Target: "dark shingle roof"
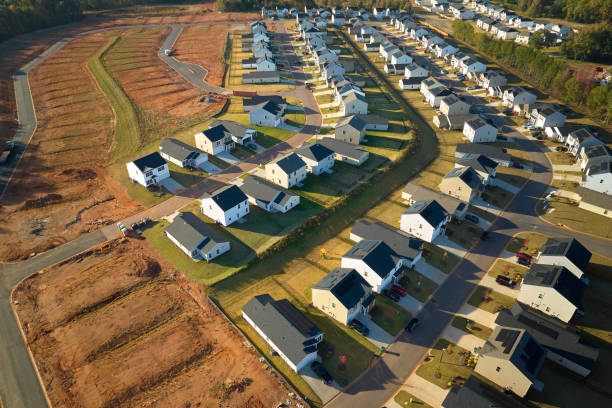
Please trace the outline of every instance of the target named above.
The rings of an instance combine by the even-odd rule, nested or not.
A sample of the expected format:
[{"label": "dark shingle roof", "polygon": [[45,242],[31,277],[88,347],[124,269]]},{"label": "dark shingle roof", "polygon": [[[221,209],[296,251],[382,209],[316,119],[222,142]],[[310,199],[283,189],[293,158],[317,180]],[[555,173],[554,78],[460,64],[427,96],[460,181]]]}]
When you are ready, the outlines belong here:
[{"label": "dark shingle roof", "polygon": [[324,137],[317,142],[337,154],[344,156],[349,157],[356,160],[361,160],[362,156],[370,154],[368,152],[363,150],[360,146],[347,142],[329,137]]},{"label": "dark shingle roof", "polygon": [[553,288],[575,306],[579,306],[586,289],[585,283],[563,266],[539,264],[533,264],[523,278],[523,284],[536,286]]},{"label": "dark shingle roof", "polygon": [[495,146],[490,146],[485,144],[477,143],[471,143],[469,144],[458,144],[456,148],[456,152],[466,154],[472,153],[475,154],[482,154],[494,160],[506,161],[511,162],[511,156],[502,150],[502,148]]},{"label": "dark shingle roof", "polygon": [[152,169],[160,167],[166,164],[166,162],[157,151],[150,154],[142,157],[133,161],[134,165],[140,170],[144,172],[148,169]]},{"label": "dark shingle roof", "polygon": [[343,258],[347,258],[361,260],[383,279],[387,277],[393,268],[394,269],[400,258],[401,257],[386,244],[379,240],[362,240],[350,249],[347,253],[343,255]]},{"label": "dark shingle roof", "polygon": [[588,171],[589,175],[605,174],[612,173],[612,161],[605,161],[590,166],[588,167]]},{"label": "dark shingle roof", "polygon": [[212,142],[215,142],[221,140],[225,138],[227,133],[229,133],[225,126],[221,125],[217,125],[203,131],[202,133],[206,138]]},{"label": "dark shingle roof", "polygon": [[180,141],[172,138],[167,138],[162,141],[159,146],[160,152],[182,162],[183,160],[190,159],[195,159],[199,154],[195,148]]},{"label": "dark shingle roof", "polygon": [[322,333],[320,329],[292,304],[287,299],[275,300],[268,294],[255,296],[242,308],[242,312],[248,316],[259,328],[280,350],[295,366],[309,354],[316,351],[316,343],[312,339]]},{"label": "dark shingle roof", "polygon": [[365,122],[369,125],[388,125],[388,120],[387,118],[372,114],[356,114],[358,115],[354,115],[359,118]]},{"label": "dark shingle roof", "polygon": [[466,166],[468,167],[459,167],[453,169],[442,178],[454,178],[456,177],[460,179],[467,185],[473,189],[477,188],[482,184],[482,180],[472,167]]},{"label": "dark shingle roof", "polygon": [[423,241],[417,238],[412,237],[400,231],[392,229],[378,222],[371,223],[365,220],[359,220],[352,229],[351,233],[363,239],[372,240],[378,240],[382,241],[386,244],[401,257],[409,260],[413,260],[418,256],[422,249]]},{"label": "dark shingle roof", "polygon": [[[240,188],[247,196],[252,197],[258,200],[269,203],[278,199],[285,201],[296,194],[279,186],[258,177],[249,174],[244,180],[244,181]],[[278,196],[282,194],[282,198]]]},{"label": "dark shingle roof", "polygon": [[483,155],[466,155],[456,163],[464,167],[468,166],[471,167],[478,172],[483,172],[489,174],[495,171],[498,165],[496,162]]},{"label": "dark shingle roof", "polygon": [[280,75],[278,71],[254,71],[256,72],[251,72],[244,74],[243,75],[243,79],[251,79],[249,78],[258,79],[280,79]]},{"label": "dark shingle roof", "polygon": [[215,203],[224,211],[228,210],[234,207],[240,203],[249,199],[247,197],[237,185],[230,184],[220,188],[216,190],[211,193],[203,193],[202,199],[208,198],[212,198]]},{"label": "dark shingle roof", "polygon": [[612,196],[607,194],[592,190],[580,186],[576,188],[576,192],[581,196],[581,201],[608,210],[612,210]]},{"label": "dark shingle roof", "polygon": [[466,203],[454,197],[442,193],[438,191],[434,191],[414,182],[408,182],[402,191],[411,195],[411,199],[415,201],[435,200],[445,209],[448,214],[454,214],[458,211],[462,211],[465,207]]},{"label": "dark shingle roof", "polygon": [[242,138],[246,135],[247,131],[252,129],[247,126],[238,123],[230,120],[215,120],[208,126],[215,127],[220,125],[224,127],[227,132],[234,136],[238,138]]},{"label": "dark shingle roof", "polygon": [[363,299],[371,294],[371,287],[360,274],[353,269],[347,268],[335,268],[312,288],[315,289],[329,290],[346,309],[351,309]]},{"label": "dark shingle roof", "polygon": [[472,129],[476,130],[481,128],[487,125],[490,125],[490,123],[486,122],[486,121],[479,117],[478,117],[466,122]]},{"label": "dark shingle roof", "polygon": [[367,123],[355,115],[351,115],[343,118],[337,123],[336,128],[343,126],[349,126],[359,131],[361,131],[366,128]]},{"label": "dark shingle roof", "polygon": [[334,152],[326,147],[319,143],[305,143],[303,146],[295,150],[296,154],[318,162],[334,154]]},{"label": "dark shingle roof", "polygon": [[290,174],[302,168],[306,167],[306,163],[295,153],[292,153],[288,155],[280,158],[272,162],[277,164],[286,174]]},{"label": "dark shingle roof", "polygon": [[585,271],[590,261],[592,255],[590,251],[585,248],[580,242],[572,238],[549,238],[545,244],[540,249],[541,254],[546,255],[557,255],[566,257],[575,265],[583,271]]},{"label": "dark shingle roof", "polygon": [[470,376],[463,386],[453,385],[442,404],[446,408],[527,408],[522,403],[514,399],[509,395],[503,393],[492,386],[480,380],[474,376]]},{"label": "dark shingle roof", "polygon": [[444,209],[436,200],[428,200],[426,201],[418,201],[404,211],[404,214],[420,214],[429,224],[435,228],[444,220],[450,215]]},{"label": "dark shingle roof", "polygon": [[176,216],[170,225],[166,228],[165,232],[170,235],[186,248],[190,250],[197,247],[204,252],[207,252],[217,244],[223,242],[229,242],[222,237],[210,226],[191,212],[183,212]]}]

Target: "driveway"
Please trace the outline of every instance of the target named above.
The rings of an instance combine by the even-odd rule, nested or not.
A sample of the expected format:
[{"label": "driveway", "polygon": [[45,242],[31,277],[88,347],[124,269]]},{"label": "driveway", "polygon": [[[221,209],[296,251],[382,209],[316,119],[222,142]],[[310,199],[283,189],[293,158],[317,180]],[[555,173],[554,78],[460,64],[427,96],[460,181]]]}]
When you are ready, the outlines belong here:
[{"label": "driveway", "polygon": [[445,235],[440,235],[433,241],[433,245],[434,244],[442,249],[447,251],[459,257],[459,258],[463,258],[466,254],[467,250],[455,242],[451,240]]},{"label": "driveway", "polygon": [[423,303],[409,295],[408,295],[401,297],[399,302],[397,303],[401,306],[408,311],[414,316],[419,313],[423,306]]},{"label": "driveway", "polygon": [[341,389],[338,384],[334,381],[328,385],[323,382],[312,370],[309,365],[301,370],[300,375],[320,398],[323,404],[325,404],[341,391]]},{"label": "driveway", "polygon": [[520,189],[520,188],[506,182],[499,179],[495,178],[492,183],[492,185],[494,185],[508,191],[512,194],[516,194]]},{"label": "driveway", "polygon": [[360,315],[356,318],[368,327],[369,331],[369,335],[364,337],[379,348],[383,347],[387,348],[389,344],[393,342],[394,338],[391,334],[388,333],[374,322],[369,315]]},{"label": "driveway", "polygon": [[468,333],[449,324],[446,328],[442,334],[442,337],[459,346],[469,351],[473,351],[473,348],[482,347],[486,341],[476,336]]},{"label": "driveway", "polygon": [[222,170],[210,162],[208,161],[207,161],[200,164],[200,168],[204,171],[212,175],[219,173]]},{"label": "driveway", "polygon": [[415,265],[415,270],[424,276],[433,281],[439,285],[446,280],[447,276],[445,273],[427,263],[423,258]]},{"label": "driveway", "polygon": [[224,151],[217,154],[215,156],[231,164],[236,165],[242,162],[241,161],[241,160],[233,156],[230,152]]},{"label": "driveway", "polygon": [[180,191],[184,189],[184,186],[183,186],[175,180],[170,177],[161,181],[162,186],[167,190],[173,194],[177,194]]}]

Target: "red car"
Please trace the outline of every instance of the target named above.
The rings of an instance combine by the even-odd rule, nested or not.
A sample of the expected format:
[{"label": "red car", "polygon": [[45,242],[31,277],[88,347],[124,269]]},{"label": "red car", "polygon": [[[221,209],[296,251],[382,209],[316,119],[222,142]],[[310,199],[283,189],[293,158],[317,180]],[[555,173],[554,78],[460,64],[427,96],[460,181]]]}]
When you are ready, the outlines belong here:
[{"label": "red car", "polygon": [[402,297],[407,295],[407,291],[401,287],[394,284],[391,286],[391,290],[401,296],[403,296]]},{"label": "red car", "polygon": [[515,255],[516,257],[524,260],[530,262],[533,260],[533,257],[523,252],[517,252]]}]

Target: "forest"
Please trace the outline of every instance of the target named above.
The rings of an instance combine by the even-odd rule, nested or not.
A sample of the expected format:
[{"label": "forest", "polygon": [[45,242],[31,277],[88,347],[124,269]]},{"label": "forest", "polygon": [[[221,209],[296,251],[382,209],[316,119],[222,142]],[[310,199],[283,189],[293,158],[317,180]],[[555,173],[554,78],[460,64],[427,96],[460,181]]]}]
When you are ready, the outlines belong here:
[{"label": "forest", "polygon": [[494,0],[494,2],[510,8],[518,12],[522,12],[530,17],[553,18],[558,18],[580,23],[612,22],[612,1],[608,0]]}]

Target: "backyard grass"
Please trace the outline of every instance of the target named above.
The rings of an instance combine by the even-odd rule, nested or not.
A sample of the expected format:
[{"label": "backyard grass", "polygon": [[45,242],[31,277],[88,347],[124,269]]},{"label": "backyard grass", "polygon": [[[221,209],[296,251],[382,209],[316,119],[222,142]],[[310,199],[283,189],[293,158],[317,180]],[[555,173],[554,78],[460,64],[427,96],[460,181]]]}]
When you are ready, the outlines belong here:
[{"label": "backyard grass", "polygon": [[446,235],[449,239],[467,249],[471,248],[474,242],[478,241],[483,230],[470,221],[454,221],[447,224]]},{"label": "backyard grass", "polygon": [[572,154],[565,152],[561,152],[554,151],[550,152],[547,152],[546,155],[553,165],[572,165],[576,163],[576,159]]},{"label": "backyard grass", "polygon": [[234,150],[232,150],[231,154],[238,159],[243,160],[244,160],[250,157],[255,154],[255,152],[249,148],[244,146],[237,143],[236,142]]},{"label": "backyard grass", "polygon": [[299,111],[289,110],[285,115],[285,123],[290,126],[294,126],[295,127],[300,128],[304,125],[305,121],[305,115],[303,111]]},{"label": "backyard grass", "polygon": [[[543,208],[544,199],[540,200],[536,208],[541,216],[549,222],[559,225],[564,225],[576,230],[586,232],[606,238],[612,238],[612,219],[583,209],[574,204],[570,203],[569,199],[561,197],[551,197],[550,201],[550,205],[545,211]],[[551,208],[555,210],[549,213]]]},{"label": "backyard grass", "polygon": [[403,275],[400,281],[400,285],[407,291],[409,295],[423,303],[427,301],[432,294],[437,289],[438,285],[433,281],[419,273],[413,269],[404,269]]},{"label": "backyard grass", "polygon": [[498,170],[495,178],[517,187],[522,187],[526,183],[529,178],[529,173],[518,169],[502,167],[504,168]]},{"label": "backyard grass", "polygon": [[372,320],[385,331],[393,336],[397,335],[402,330],[403,330],[412,317],[410,313],[397,303],[381,295],[376,294],[375,306],[370,313]]},{"label": "backyard grass", "polygon": [[451,323],[452,326],[469,334],[470,334],[487,341],[493,330],[490,328],[480,324],[474,321],[470,320],[469,321],[471,325],[468,329],[468,320],[464,317],[460,316],[456,316]]},{"label": "backyard grass", "polygon": [[[432,356],[430,361],[424,363],[417,368],[416,374],[428,381],[443,389],[447,389],[454,384],[461,384],[468,379],[470,375],[474,375],[474,369],[465,365],[466,358],[469,357],[469,352],[462,348],[443,339],[440,339],[431,350],[430,355]],[[448,349],[449,344],[451,346],[450,353]]]},{"label": "backyard grass", "polygon": [[485,188],[481,195],[483,200],[501,209],[505,208],[508,203],[514,198],[514,194],[513,194],[508,191],[497,186],[492,186],[490,185],[485,187]]},{"label": "backyard grass", "polygon": [[524,252],[530,255],[535,256],[541,247],[547,242],[548,236],[539,233],[531,232],[522,232],[511,238],[509,242],[506,247],[506,250],[513,253],[520,252]]},{"label": "backyard grass", "polygon": [[418,407],[423,408],[432,408],[432,407],[408,392],[403,390],[402,390],[394,396],[394,401],[403,407],[410,408],[414,408]]},{"label": "backyard grass", "polygon": [[468,205],[468,212],[472,213],[473,214],[490,222],[493,222],[496,218],[495,214],[472,205]]},{"label": "backyard grass", "polygon": [[516,281],[518,285],[528,270],[528,268],[520,265],[508,262],[502,259],[497,259],[493,266],[489,270],[487,274],[495,278],[499,275],[503,275]]},{"label": "backyard grass", "polygon": [[302,182],[302,186],[293,188],[294,192],[313,201],[325,206],[331,205],[335,201],[345,195],[354,185],[365,177],[365,173],[353,166],[337,163],[334,167],[332,174],[324,174],[317,176],[309,176]]},{"label": "backyard grass", "polygon": [[473,306],[484,310],[490,313],[497,313],[502,308],[510,308],[514,302],[514,299],[510,297],[494,291],[489,288],[479,285],[475,291],[469,299],[467,303]]},{"label": "backyard grass", "polygon": [[459,262],[460,258],[455,255],[444,250],[435,245],[425,242],[424,247],[423,256],[427,262],[427,263],[445,273],[448,274],[452,271]]}]

